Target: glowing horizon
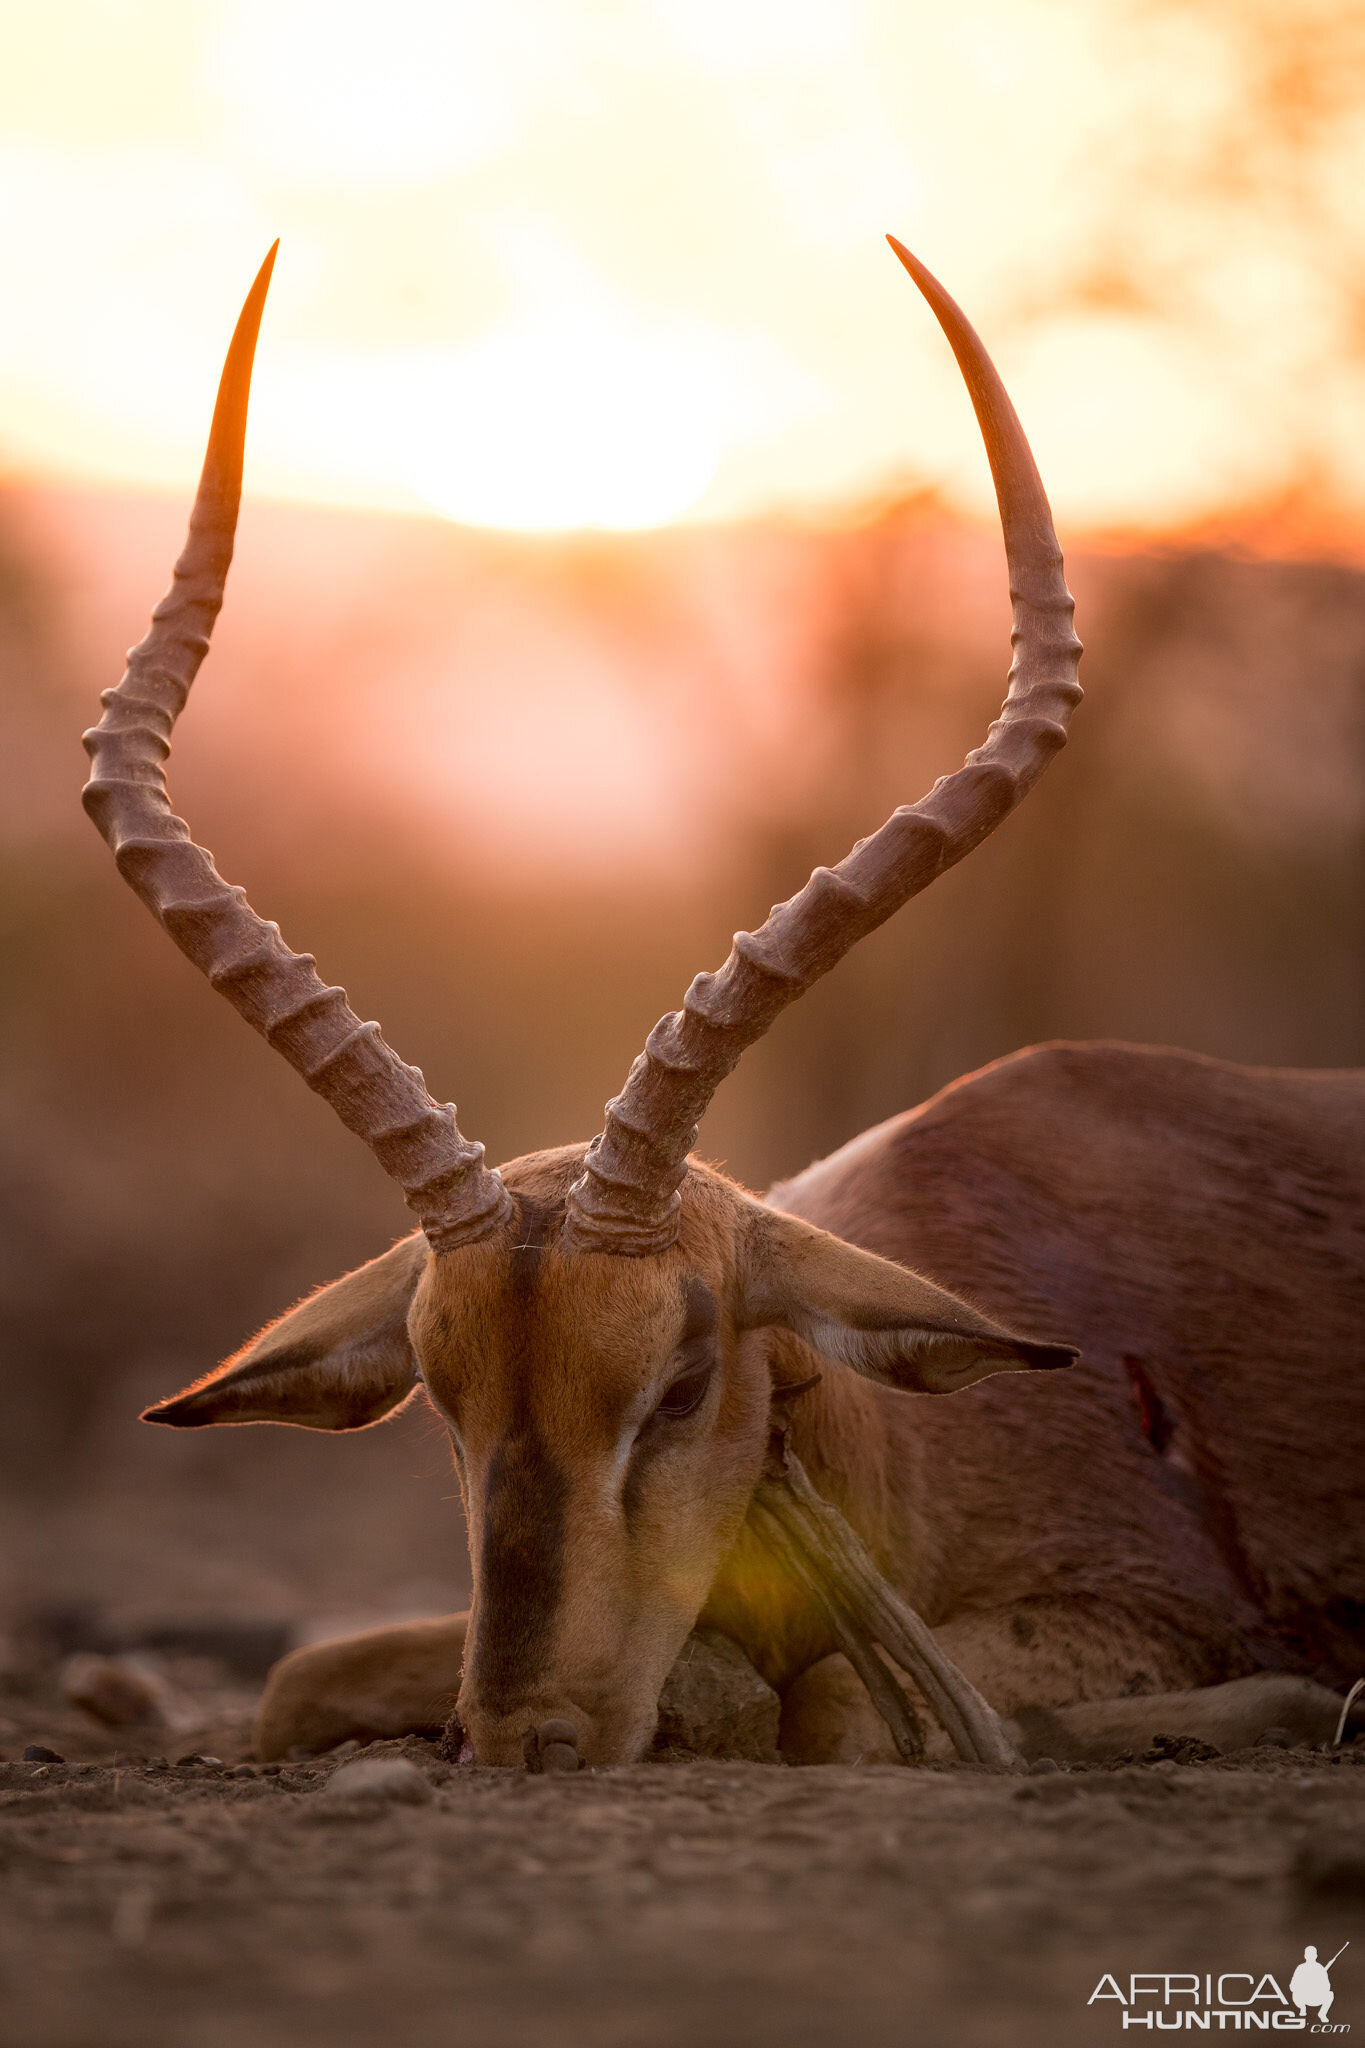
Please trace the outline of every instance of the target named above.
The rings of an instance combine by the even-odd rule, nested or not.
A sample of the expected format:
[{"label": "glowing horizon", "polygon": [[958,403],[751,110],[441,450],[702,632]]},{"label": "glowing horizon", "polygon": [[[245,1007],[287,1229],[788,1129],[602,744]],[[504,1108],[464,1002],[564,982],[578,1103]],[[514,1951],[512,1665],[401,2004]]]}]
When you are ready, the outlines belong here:
[{"label": "glowing horizon", "polygon": [[1296,84],[1273,25],[1171,0],[968,0],[951,18],[891,0],[512,0],[492,14],[467,0],[390,0],[380,28],[357,0],[219,0],[186,11],[167,0],[61,0],[41,11],[0,0],[0,219],[13,301],[0,328],[0,474],[184,492],[201,454],[214,383],[237,303],[274,234],[284,239],[259,353],[248,486],[268,496],[441,516],[474,525],[547,532],[844,510],[907,487],[982,514],[991,490],[969,409],[938,329],[880,239],[890,229],[918,250],[980,327],[1015,397],[1061,521],[1078,529],[1171,530],[1310,495],[1328,524],[1365,525],[1365,370],[1351,281],[1365,233],[1354,198],[1365,150],[1365,62],[1345,6],[1309,0],[1315,73]]}]

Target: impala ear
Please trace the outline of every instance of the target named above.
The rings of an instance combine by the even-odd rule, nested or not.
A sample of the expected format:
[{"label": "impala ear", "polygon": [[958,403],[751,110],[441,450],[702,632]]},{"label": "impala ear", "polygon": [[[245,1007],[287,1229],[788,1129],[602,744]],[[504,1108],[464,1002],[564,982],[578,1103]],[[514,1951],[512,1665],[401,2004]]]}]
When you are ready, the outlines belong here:
[{"label": "impala ear", "polygon": [[1064,1368],[1076,1362],[1075,1347],[1020,1338],[914,1272],[853,1246],[801,1220],[755,1206],[742,1265],[744,1294],[743,1320],[748,1327],[776,1326],[790,1329],[824,1357],[901,1391],[949,1393],[1001,1371]]},{"label": "impala ear", "polygon": [[276,1422],[327,1430],[359,1429],[380,1420],[409,1397],[417,1385],[417,1364],[406,1326],[410,1303],[430,1253],[420,1231],[358,1270],[322,1288],[274,1322],[233,1357],[190,1389],[145,1411],[142,1420],[181,1428],[254,1422]]}]

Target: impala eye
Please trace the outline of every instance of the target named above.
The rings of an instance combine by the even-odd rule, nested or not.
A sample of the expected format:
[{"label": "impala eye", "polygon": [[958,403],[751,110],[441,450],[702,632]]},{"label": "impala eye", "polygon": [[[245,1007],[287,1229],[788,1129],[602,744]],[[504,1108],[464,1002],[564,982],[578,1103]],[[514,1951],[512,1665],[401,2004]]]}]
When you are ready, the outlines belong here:
[{"label": "impala eye", "polygon": [[681,1419],[694,1413],[701,1405],[710,1386],[713,1370],[713,1362],[707,1361],[701,1366],[692,1368],[678,1376],[666,1390],[655,1411],[656,1415],[669,1419]]}]

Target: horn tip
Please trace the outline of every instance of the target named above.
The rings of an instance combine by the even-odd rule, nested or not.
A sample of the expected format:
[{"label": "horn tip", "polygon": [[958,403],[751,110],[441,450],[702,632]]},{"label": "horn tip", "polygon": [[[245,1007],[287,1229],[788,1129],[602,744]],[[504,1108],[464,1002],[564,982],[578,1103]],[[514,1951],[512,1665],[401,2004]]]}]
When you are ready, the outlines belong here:
[{"label": "horn tip", "polygon": [[253,282],[247,301],[248,306],[254,307],[263,301],[270,284],[276,259],[281,244],[278,235],[270,246]]},{"label": "horn tip", "polygon": [[932,298],[935,294],[942,295],[942,288],[935,277],[914,253],[893,234],[888,233],[885,238],[889,246],[907,272],[926,295]]}]

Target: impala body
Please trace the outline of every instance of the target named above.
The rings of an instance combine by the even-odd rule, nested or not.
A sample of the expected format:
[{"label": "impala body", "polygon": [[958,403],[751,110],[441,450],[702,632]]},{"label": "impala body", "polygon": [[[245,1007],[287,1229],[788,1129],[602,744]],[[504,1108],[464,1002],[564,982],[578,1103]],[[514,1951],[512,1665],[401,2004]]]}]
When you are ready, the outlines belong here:
[{"label": "impala body", "polygon": [[967,380],[995,475],[1014,599],[1016,656],[1003,715],[969,763],[809,882],[656,1027],[593,1144],[535,1154],[493,1172],[421,1080],[222,879],[169,807],[162,764],[221,601],[236,522],[250,365],[271,262],[248,298],[228,359],[188,543],[171,590],[93,734],[87,804],[129,881],[208,978],[335,1108],[403,1188],[422,1230],[291,1311],[207,1379],[148,1413],[170,1426],[277,1421],[338,1430],[374,1424],[422,1387],[449,1430],[467,1512],[475,1591],[470,1614],[297,1653],[272,1675],[257,1736],[264,1754],[441,1723],[453,1705],[480,1762],[631,1760],[650,1742],[661,1683],[698,1618],[731,1634],[784,1695],[783,1749],[796,1762],[882,1754],[885,1738],[818,1605],[772,1568],[745,1524],[777,1407],[813,1477],[988,1698],[1055,1748],[1136,1739],[1152,1724],[1246,1733],[1295,1715],[1317,1733],[1335,1704],[1303,1675],[1338,1681],[1364,1656],[1365,1562],[1352,1506],[1361,1443],[1362,1159],[1365,1095],[1356,1076],[1257,1074],[1175,1053],[1109,1046],[1045,1048],[1002,1063],[852,1144],[761,1202],[690,1156],[701,1112],[749,1043],[844,952],[1001,822],[1065,738],[1079,651],[1046,500],[1018,421],[978,338],[939,285],[895,245],[945,329]]}]

